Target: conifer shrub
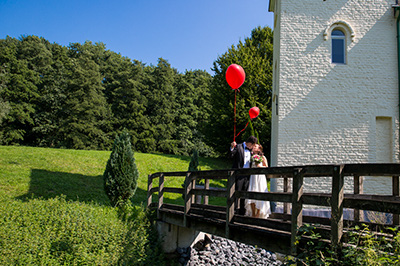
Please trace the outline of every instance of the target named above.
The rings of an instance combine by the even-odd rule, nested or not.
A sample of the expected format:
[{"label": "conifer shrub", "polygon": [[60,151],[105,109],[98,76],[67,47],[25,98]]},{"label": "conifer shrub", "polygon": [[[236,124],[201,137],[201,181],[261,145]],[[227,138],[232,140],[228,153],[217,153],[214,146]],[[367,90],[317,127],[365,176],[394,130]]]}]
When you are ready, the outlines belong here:
[{"label": "conifer shrub", "polygon": [[198,150],[196,149],[194,149],[193,152],[190,163],[189,164],[188,171],[198,171],[200,170],[199,165],[199,157]]},{"label": "conifer shrub", "polygon": [[136,164],[130,140],[130,135],[126,132],[121,132],[115,139],[110,157],[107,163],[105,171],[103,175],[104,181],[104,189],[113,206],[118,206],[123,205],[135,194],[137,187],[137,181],[139,174]]}]

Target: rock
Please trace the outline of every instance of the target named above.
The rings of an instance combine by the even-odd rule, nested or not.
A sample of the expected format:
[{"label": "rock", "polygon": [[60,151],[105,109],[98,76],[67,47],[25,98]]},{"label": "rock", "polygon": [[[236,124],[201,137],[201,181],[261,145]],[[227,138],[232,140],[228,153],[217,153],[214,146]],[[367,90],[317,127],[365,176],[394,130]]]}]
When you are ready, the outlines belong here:
[{"label": "rock", "polygon": [[260,251],[260,253],[262,256],[266,256],[267,252],[267,251],[263,249],[263,250]]},{"label": "rock", "polygon": [[196,251],[196,247],[192,248],[177,250],[181,257],[179,261],[182,265],[236,265],[282,265],[282,261],[277,261],[277,258],[275,254],[263,249],[215,236],[208,239],[204,239],[201,243],[200,249]]},{"label": "rock", "polygon": [[184,252],[184,248],[179,247],[178,246],[177,251],[179,254],[183,254]]},{"label": "rock", "polygon": [[184,253],[180,256],[183,258],[189,258],[190,256],[190,254]]}]

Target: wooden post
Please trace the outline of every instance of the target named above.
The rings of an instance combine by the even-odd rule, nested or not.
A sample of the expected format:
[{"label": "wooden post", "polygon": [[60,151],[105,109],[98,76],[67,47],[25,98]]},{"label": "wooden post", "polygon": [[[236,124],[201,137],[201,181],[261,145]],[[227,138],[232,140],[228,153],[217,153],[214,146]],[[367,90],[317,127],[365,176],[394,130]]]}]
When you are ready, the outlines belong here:
[{"label": "wooden post", "polygon": [[[363,182],[364,178],[363,177],[358,175],[354,175],[354,194],[356,195],[363,194]],[[359,222],[364,220],[363,213],[358,209],[354,209],[354,221]]]},{"label": "wooden post", "polygon": [[[209,179],[205,179],[205,190],[209,190],[210,182],[210,180]],[[207,205],[208,205],[209,200],[209,196],[204,196],[204,204]]]},{"label": "wooden post", "polygon": [[302,201],[303,190],[304,170],[300,171],[300,168],[295,168],[293,174],[293,184],[292,203],[291,226],[291,254],[296,256],[297,252],[296,239],[298,230],[302,225],[302,208],[303,210]]},{"label": "wooden post", "polygon": [[343,165],[337,165],[333,167],[332,188],[331,211],[331,238],[332,246],[336,249],[340,247],[341,238],[343,233],[343,210],[344,188],[344,184]]},{"label": "wooden post", "polygon": [[[399,184],[399,176],[393,176],[392,179],[392,191],[393,196],[399,196],[400,189]],[[399,225],[399,214],[393,214],[393,225]]]},{"label": "wooden post", "polygon": [[185,182],[184,196],[185,200],[184,211],[184,219],[183,223],[184,227],[188,227],[188,214],[190,210],[193,199],[192,195],[191,194],[191,190],[193,187],[193,183],[192,179],[191,174],[189,171],[186,175]]},{"label": "wooden post", "polygon": [[226,219],[226,223],[225,232],[226,238],[230,238],[230,228],[229,226],[232,221],[234,216],[235,206],[235,200],[236,202],[235,195],[235,191],[236,173],[232,170],[229,174],[227,188],[227,204]]},{"label": "wooden post", "polygon": [[147,196],[147,209],[149,209],[152,202],[152,194],[151,190],[153,185],[152,179],[152,175],[150,174],[148,175],[148,179]]},{"label": "wooden post", "polygon": [[[197,174],[196,176],[193,172],[191,175],[191,179],[192,187],[190,187],[194,189],[196,188],[197,176]],[[196,199],[196,195],[194,194],[192,194],[192,203],[198,203]],[[201,203],[200,201],[199,203]]]},{"label": "wooden post", "polygon": [[[288,192],[289,190],[289,184],[288,179],[286,176],[283,180],[284,183],[283,188],[283,192]],[[284,205],[284,211],[283,209],[284,214],[288,214],[290,213],[289,204],[290,203],[285,202]]]},{"label": "wooden post", "polygon": [[159,219],[161,218],[160,211],[161,208],[163,204],[163,200],[164,186],[164,174],[161,174],[159,178],[158,196],[157,216],[158,220]]}]

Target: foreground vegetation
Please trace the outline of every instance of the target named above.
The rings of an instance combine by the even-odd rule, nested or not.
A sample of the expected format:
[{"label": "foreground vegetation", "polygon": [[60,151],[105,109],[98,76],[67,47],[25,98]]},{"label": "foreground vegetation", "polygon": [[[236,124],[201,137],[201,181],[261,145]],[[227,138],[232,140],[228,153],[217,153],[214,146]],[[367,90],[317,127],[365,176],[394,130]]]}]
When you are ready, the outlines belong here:
[{"label": "foreground vegetation", "polygon": [[[70,264],[103,265],[123,264],[134,265],[161,265],[165,263],[157,241],[157,234],[147,212],[142,207],[146,200],[147,174],[162,171],[187,171],[190,157],[135,153],[136,162],[139,170],[138,189],[132,200],[132,204],[123,209],[112,208],[103,188],[103,174],[110,152],[100,151],[67,150],[11,146],[0,146],[0,265],[59,265]],[[210,160],[200,158],[201,170],[227,168],[227,163],[222,160]],[[182,197],[166,194],[165,200],[171,202],[180,202]],[[178,178],[171,178],[170,184],[179,187],[183,180]]]},{"label": "foreground vegetation", "polygon": [[287,256],[285,259],[287,265],[376,265],[400,265],[400,232],[399,227],[393,227],[387,226],[384,230],[376,231],[371,230],[367,224],[363,224],[352,228],[347,228],[346,233],[343,238],[347,239],[340,250],[334,250],[328,241],[320,241],[321,235],[316,232],[316,225],[305,224],[300,228],[298,237],[305,236],[309,237],[309,240],[305,246],[298,249],[298,253],[297,257]]}]

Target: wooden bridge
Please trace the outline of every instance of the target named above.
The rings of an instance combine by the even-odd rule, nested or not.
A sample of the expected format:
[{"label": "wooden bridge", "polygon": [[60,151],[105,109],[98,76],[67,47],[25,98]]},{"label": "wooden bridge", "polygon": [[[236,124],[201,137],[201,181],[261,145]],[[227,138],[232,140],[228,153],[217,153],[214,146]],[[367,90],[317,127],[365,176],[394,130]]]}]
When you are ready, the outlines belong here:
[{"label": "wooden bridge", "polygon": [[[362,210],[389,213],[393,214],[393,225],[399,225],[400,204],[399,187],[400,164],[347,164],[343,165],[311,165],[291,167],[278,167],[187,172],[161,172],[148,175],[148,208],[157,208],[157,219],[167,223],[227,238],[236,241],[261,247],[273,252],[277,252],[285,254],[296,254],[297,248],[310,240],[305,236],[299,238],[298,230],[305,223],[315,225],[321,236],[320,241],[330,241],[333,246],[338,248],[342,245],[349,228],[361,223],[366,223],[362,218]],[[282,192],[263,193],[242,191],[235,191],[235,178],[239,175],[250,175],[253,174],[263,174],[270,178],[280,178],[284,180],[284,188]],[[238,215],[234,211],[234,205],[238,198],[254,199],[282,203],[284,207],[284,213],[273,213],[266,219],[261,219]],[[363,195],[362,176],[379,176],[392,179],[392,195]],[[332,182],[331,193],[304,193],[304,179],[311,177],[331,177]],[[303,205],[321,206],[330,209],[331,218],[323,218],[303,215]],[[175,193],[182,194],[184,198],[184,204],[180,205],[164,203],[164,193]],[[168,180],[172,177],[181,177],[185,188],[168,187]],[[354,192],[350,194],[344,194],[344,187],[345,177],[350,177],[354,183]],[[216,197],[225,198],[223,206],[209,205],[209,197]],[[352,209],[354,213],[354,220],[344,220],[344,208]],[[225,187],[210,187],[210,180],[222,181]],[[205,179],[205,184],[201,187],[195,185],[201,179]],[[194,200],[200,195],[205,201],[201,204]],[[154,180],[158,179],[158,187],[153,187]],[[381,225],[370,223],[371,229]],[[158,194],[158,200],[153,199],[153,194]]]}]

